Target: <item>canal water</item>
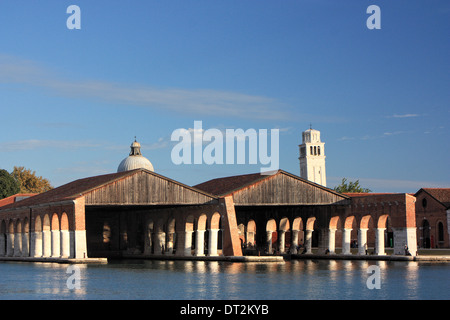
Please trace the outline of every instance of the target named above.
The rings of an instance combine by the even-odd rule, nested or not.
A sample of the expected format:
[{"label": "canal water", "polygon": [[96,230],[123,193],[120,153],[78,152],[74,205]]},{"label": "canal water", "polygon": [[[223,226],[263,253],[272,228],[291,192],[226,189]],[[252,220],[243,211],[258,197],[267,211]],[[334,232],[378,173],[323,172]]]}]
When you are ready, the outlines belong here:
[{"label": "canal water", "polygon": [[242,263],[202,261],[122,260],[96,265],[73,265],[50,263],[0,262],[0,299],[29,300],[27,299],[52,300],[58,299],[67,300],[226,300],[346,300],[350,299],[379,300],[417,300],[450,299],[450,263],[366,261],[302,260],[294,260],[283,263]]}]

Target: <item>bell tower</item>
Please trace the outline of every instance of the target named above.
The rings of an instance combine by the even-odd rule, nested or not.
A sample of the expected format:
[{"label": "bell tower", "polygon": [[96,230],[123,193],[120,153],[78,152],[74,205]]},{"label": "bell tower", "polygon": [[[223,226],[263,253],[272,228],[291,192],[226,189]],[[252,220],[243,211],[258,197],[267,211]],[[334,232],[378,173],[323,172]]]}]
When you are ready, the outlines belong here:
[{"label": "bell tower", "polygon": [[321,142],[320,135],[320,131],[313,129],[310,125],[310,128],[302,133],[302,143],[303,144],[299,145],[300,151],[300,177],[324,186],[326,187],[325,150],[324,147],[325,142]]}]

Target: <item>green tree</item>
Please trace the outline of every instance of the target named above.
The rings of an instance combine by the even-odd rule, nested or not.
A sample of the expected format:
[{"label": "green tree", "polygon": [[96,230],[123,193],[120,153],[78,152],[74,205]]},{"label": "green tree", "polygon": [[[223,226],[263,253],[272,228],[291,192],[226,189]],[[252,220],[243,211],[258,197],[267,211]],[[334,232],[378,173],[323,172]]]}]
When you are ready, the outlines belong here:
[{"label": "green tree", "polygon": [[48,191],[53,188],[48,180],[40,176],[36,176],[35,171],[31,171],[31,169],[26,169],[23,167],[17,167],[15,166],[13,171],[11,175],[18,183],[20,187],[20,193],[40,193]]},{"label": "green tree", "polygon": [[10,196],[20,192],[20,186],[18,182],[9,174],[9,172],[3,169],[0,169],[0,199],[2,199]]},{"label": "green tree", "polygon": [[343,178],[340,185],[334,187],[334,190],[341,193],[368,193],[372,191],[370,189],[361,187],[359,183],[359,179],[354,182],[350,181],[347,184],[347,179]]}]

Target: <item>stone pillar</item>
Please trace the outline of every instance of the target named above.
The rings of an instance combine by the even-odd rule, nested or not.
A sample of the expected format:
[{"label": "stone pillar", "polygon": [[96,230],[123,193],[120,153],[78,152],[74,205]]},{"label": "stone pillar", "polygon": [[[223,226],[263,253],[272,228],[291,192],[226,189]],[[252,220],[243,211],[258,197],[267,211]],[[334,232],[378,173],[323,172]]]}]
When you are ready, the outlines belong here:
[{"label": "stone pillar", "polygon": [[366,255],[367,245],[367,228],[360,228],[358,234],[358,255]]},{"label": "stone pillar", "polygon": [[61,230],[61,235],[60,233],[61,241],[61,257],[68,258],[70,258],[70,234],[68,230]]},{"label": "stone pillar", "polygon": [[152,240],[153,233],[149,231],[148,231],[145,237],[144,244],[144,254],[151,254],[152,245],[153,241]]},{"label": "stone pillar", "polygon": [[204,256],[204,238],[205,230],[196,230],[196,238],[194,256]]},{"label": "stone pillar", "polygon": [[42,246],[43,244],[42,251],[42,256],[45,257],[50,257],[51,255],[51,231],[47,230],[42,232]]},{"label": "stone pillar", "polygon": [[29,232],[26,232],[22,233],[22,257],[28,257],[30,252],[29,247],[29,243],[30,239],[29,236]]},{"label": "stone pillar", "polygon": [[297,230],[292,230],[291,235],[292,233],[292,238],[290,252],[292,254],[297,254],[298,238],[299,231]]},{"label": "stone pillar", "polygon": [[218,256],[218,248],[217,250],[218,244],[218,235],[219,229],[209,229],[208,249],[208,256]]},{"label": "stone pillar", "polygon": [[74,232],[74,257],[78,259],[83,259],[88,258],[87,253],[86,234],[86,230],[78,230]]},{"label": "stone pillar", "polygon": [[42,255],[42,249],[43,245],[42,242],[42,232],[31,232],[31,249],[30,256],[33,257],[41,257]]},{"label": "stone pillar", "polygon": [[6,235],[4,233],[0,233],[0,256],[2,256],[2,257],[6,255]]},{"label": "stone pillar", "polygon": [[15,257],[19,257],[21,256],[22,238],[21,233],[15,233],[14,238],[14,255]]},{"label": "stone pillar", "polygon": [[52,230],[51,233],[51,256],[54,257],[59,258],[61,254],[61,246],[60,231],[58,230]]},{"label": "stone pillar", "polygon": [[268,254],[272,254],[272,231],[266,231],[266,240],[267,250]]},{"label": "stone pillar", "polygon": [[192,237],[193,231],[185,231],[184,251],[184,256],[192,256],[191,250],[192,244]]},{"label": "stone pillar", "polygon": [[375,239],[375,254],[378,255],[386,255],[385,252],[385,237],[384,233],[386,229],[387,228],[376,228]]},{"label": "stone pillar", "polygon": [[278,234],[279,236],[279,250],[280,254],[286,253],[285,252],[285,230],[279,230]]},{"label": "stone pillar", "polygon": [[312,252],[312,236],[313,230],[306,230],[305,240],[305,244],[306,254],[311,254]]},{"label": "stone pillar", "polygon": [[247,232],[246,235],[247,246],[254,246],[254,232]]},{"label": "stone pillar", "polygon": [[6,240],[7,238],[6,254],[8,257],[13,256],[14,252],[14,233],[7,233],[7,235]]},{"label": "stone pillar", "polygon": [[171,232],[169,233],[168,234],[167,245],[166,252],[169,254],[173,254],[174,237],[175,233]]},{"label": "stone pillar", "polygon": [[336,229],[332,228],[331,228],[327,231],[329,232],[328,239],[328,246],[329,254],[335,254],[335,235]]},{"label": "stone pillar", "polygon": [[406,228],[392,228],[394,232],[394,255],[405,255],[405,246],[407,246],[409,251],[412,256],[416,256],[417,251],[416,228],[404,227]]},{"label": "stone pillar", "polygon": [[153,245],[154,251],[153,249],[153,254],[162,254],[162,249],[163,251],[162,244],[163,243],[162,238],[165,232],[157,232],[153,233],[153,235],[154,239],[153,240]]},{"label": "stone pillar", "polygon": [[342,254],[351,254],[350,246],[351,244],[351,233],[352,229],[343,228],[342,243]]}]

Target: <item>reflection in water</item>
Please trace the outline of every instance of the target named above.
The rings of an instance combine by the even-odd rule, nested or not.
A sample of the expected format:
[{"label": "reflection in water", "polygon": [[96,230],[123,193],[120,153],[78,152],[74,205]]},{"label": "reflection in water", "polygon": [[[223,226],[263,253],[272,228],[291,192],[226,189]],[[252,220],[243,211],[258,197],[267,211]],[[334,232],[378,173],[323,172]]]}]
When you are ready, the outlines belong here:
[{"label": "reflection in water", "polygon": [[[77,265],[79,271],[80,289],[68,289],[67,282],[72,273],[67,273],[68,265],[45,263],[0,263],[0,299],[178,299],[194,300],[199,299],[251,299],[255,300],[276,299],[291,300],[296,299],[449,299],[450,295],[447,288],[450,278],[450,264],[423,264],[416,262],[356,261],[324,260],[294,260],[283,263],[239,263],[211,261],[168,261],[146,260],[123,260],[101,265]],[[379,266],[381,289],[371,289],[367,288],[368,268],[373,265]]]}]

